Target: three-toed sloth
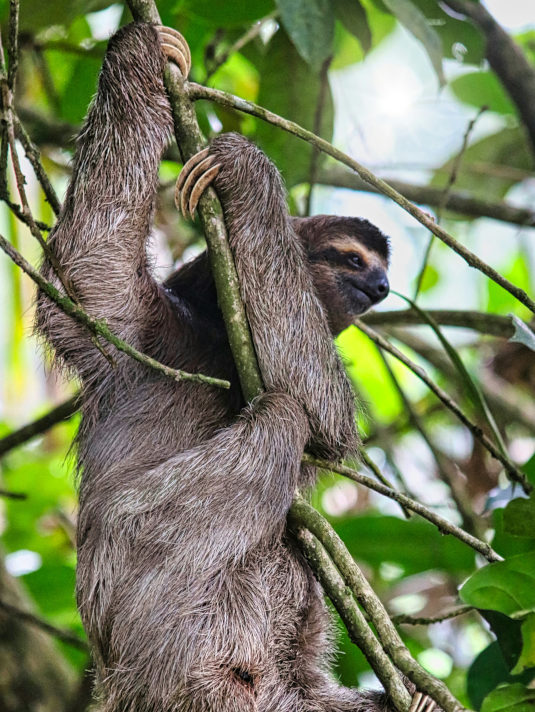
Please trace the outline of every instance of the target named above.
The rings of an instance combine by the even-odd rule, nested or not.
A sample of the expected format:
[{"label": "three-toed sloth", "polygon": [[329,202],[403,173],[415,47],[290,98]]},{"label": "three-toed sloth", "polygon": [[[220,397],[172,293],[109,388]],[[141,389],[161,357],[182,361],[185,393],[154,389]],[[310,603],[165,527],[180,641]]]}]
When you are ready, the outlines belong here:
[{"label": "three-toed sloth", "polygon": [[[77,600],[95,661],[99,709],[106,712],[346,712],[387,709],[387,700],[379,693],[339,687],[330,673],[331,632],[321,590],[286,530],[286,517],[295,492],[314,483],[315,471],[300,464],[303,450],[332,459],[342,458],[357,448],[352,392],[331,338],[387,294],[388,239],[364,219],[329,216],[290,218],[279,173],[259,149],[237,134],[223,135],[213,140],[207,152],[187,163],[181,184],[182,204],[192,210],[206,184],[212,181],[221,200],[247,315],[267,392],[247,404],[243,402],[206,254],[183,266],[162,285],[154,281],[145,249],[154,210],[159,159],[171,132],[172,118],[162,79],[166,57],[187,71],[187,47],[176,31],[135,23],[120,30],[110,41],[95,98],[78,141],[72,180],[49,245],[84,309],[144,353],[172,367],[231,380],[230,391],[203,384],[173,380],[119,353],[113,367],[84,330],[41,294],[38,301],[38,326],[65,365],[78,373],[83,386],[83,415],[77,443],[81,476],[78,533]],[[43,275],[60,285],[49,262],[44,261]]]}]

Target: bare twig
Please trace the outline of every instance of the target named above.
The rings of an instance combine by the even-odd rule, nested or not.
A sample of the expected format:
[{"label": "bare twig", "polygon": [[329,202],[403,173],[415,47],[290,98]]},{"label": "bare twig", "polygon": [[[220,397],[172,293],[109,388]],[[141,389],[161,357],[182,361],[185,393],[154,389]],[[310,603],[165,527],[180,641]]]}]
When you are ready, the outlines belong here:
[{"label": "bare twig", "polygon": [[446,613],[435,617],[418,617],[402,614],[396,615],[391,618],[392,622],[397,625],[431,625],[455,618],[475,610],[476,610],[473,606],[464,605],[466,606],[461,606]]},{"label": "bare twig", "polygon": [[135,360],[178,382],[182,380],[197,382],[228,389],[231,385],[228,381],[199,374],[193,374],[171,368],[142,353],[115,335],[103,320],[96,320],[91,317],[73,301],[63,295],[23,258],[18,251],[0,234],[0,248],[37,284],[39,288],[67,314],[82,324],[96,337],[102,337],[120,351],[125,353]]},{"label": "bare twig", "polygon": [[[450,191],[443,208],[474,218],[485,217],[522,226],[530,226],[535,224],[535,211],[528,208],[515,207],[504,201],[490,201],[474,196],[467,192]],[[337,165],[330,165],[319,170],[318,182],[324,185],[358,191],[377,193],[382,192],[375,186],[368,183],[352,171]],[[388,184],[407,199],[416,203],[436,207],[440,205],[443,198],[443,190],[437,187],[424,185],[418,185],[393,178],[386,178]]]},{"label": "bare twig", "polygon": [[267,21],[275,19],[278,15],[279,10],[275,10],[270,13],[256,22],[225,51],[218,55],[216,54],[213,64],[206,73],[205,82],[207,82],[223,64],[225,64],[232,55],[238,52],[247,44],[258,36],[261,31],[263,26]]},{"label": "bare twig", "polygon": [[[468,124],[463,136],[461,147],[459,151],[453,160],[450,172],[437,209],[437,222],[440,223],[442,219],[442,214],[448,201],[451,190],[457,178],[459,169],[465,152],[468,146],[468,142],[474,127],[482,113],[487,110],[487,107],[482,107],[477,114]],[[430,237],[422,262],[422,265],[416,280],[416,284],[413,298],[415,302],[419,295],[434,241],[433,233]]]},{"label": "bare twig", "polygon": [[465,531],[426,507],[419,502],[396,490],[386,486],[372,478],[362,474],[352,468],[339,463],[334,463],[305,454],[302,461],[328,471],[338,473],[347,477],[357,483],[367,487],[395,501],[424,518],[435,526],[442,534],[450,534],[464,543],[479,553],[490,562],[502,561],[502,557],[492,549],[490,545]]},{"label": "bare twig", "polygon": [[71,417],[77,410],[79,406],[79,396],[77,395],[65,401],[57,406],[41,417],[15,431],[12,432],[0,439],[0,458],[4,456],[9,451],[25,443],[38,435],[40,435],[56,424]]},{"label": "bare twig", "polygon": [[206,99],[260,118],[293,134],[317,147],[322,151],[354,170],[361,178],[377,188],[382,193],[390,198],[422,224],[465,260],[468,265],[480,271],[507,291],[535,314],[535,301],[530,298],[526,292],[515,285],[459,242],[435,222],[428,214],[421,210],[383,180],[378,178],[368,169],[326,141],[297,124],[269,111],[263,107],[228,93],[199,85],[194,83],[189,83],[189,95],[192,100]]},{"label": "bare twig", "polygon": [[7,490],[0,488],[0,497],[3,497],[7,499],[20,500],[27,500],[27,494],[20,492],[15,492]]},{"label": "bare twig", "polygon": [[501,463],[510,479],[520,484],[525,492],[529,494],[533,490],[533,486],[528,480],[525,474],[505,455],[494,444],[483,432],[479,426],[468,418],[460,406],[428,376],[424,369],[412,361],[404,354],[395,347],[381,335],[363,323],[360,319],[356,319],[354,323],[373,341],[384,350],[390,353],[403,363],[419,378],[423,381],[442,402],[470,431],[475,438],[486,448],[491,455]]},{"label": "bare twig", "polygon": [[[439,325],[471,329],[481,333],[508,339],[514,335],[515,330],[511,317],[474,311],[454,310],[425,310]],[[372,326],[395,326],[428,325],[428,323],[422,316],[412,309],[407,310],[372,312],[360,317],[363,322]]]},{"label": "bare twig", "polygon": [[81,638],[69,631],[56,627],[39,617],[29,612],[12,605],[0,599],[0,609],[9,615],[17,618],[31,625],[36,627],[66,643],[83,651],[88,651],[87,643]]}]

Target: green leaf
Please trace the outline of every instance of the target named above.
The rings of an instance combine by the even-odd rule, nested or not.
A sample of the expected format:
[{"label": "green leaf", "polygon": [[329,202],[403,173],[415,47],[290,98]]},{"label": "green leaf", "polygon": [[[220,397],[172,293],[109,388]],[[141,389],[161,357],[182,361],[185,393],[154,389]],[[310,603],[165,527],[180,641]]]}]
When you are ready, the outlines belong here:
[{"label": "green leaf", "polygon": [[[319,76],[311,71],[309,66],[299,55],[283,29],[279,29],[270,42],[265,57],[258,63],[261,79],[258,99],[258,103],[288,119],[295,121],[308,129],[313,130],[315,113],[321,84]],[[281,171],[288,187],[308,179],[312,152],[311,146],[264,122],[259,122],[255,138]],[[330,89],[328,85],[319,135],[328,140],[332,139],[333,125],[333,107]]]},{"label": "green leaf", "polygon": [[[319,70],[323,61],[332,54],[332,49],[334,34],[334,14],[329,0],[277,0],[277,4],[283,25],[302,58],[315,69]],[[279,79],[283,76],[287,77],[294,69],[289,65]]]},{"label": "green leaf", "polygon": [[535,538],[535,500],[532,495],[529,499],[523,498],[513,499],[507,506],[504,511],[503,519],[504,531],[512,536],[528,538]]},{"label": "green leaf", "polygon": [[535,689],[529,689],[520,683],[512,684],[501,686],[489,694],[484,700],[481,708],[481,712],[535,712]]},{"label": "green leaf", "polygon": [[525,322],[512,313],[511,316],[515,330],[514,336],[510,338],[509,341],[521,343],[535,352],[535,334]]},{"label": "green leaf", "polygon": [[504,561],[490,564],[476,571],[466,582],[460,590],[461,599],[466,603],[481,609],[486,609],[499,611],[514,618],[522,617],[528,612],[535,611],[535,552],[531,552],[512,557]]},{"label": "green leaf", "polygon": [[523,621],[521,629],[523,644],[519,660],[512,672],[518,674],[529,669],[535,668],[535,614],[531,614]]},{"label": "green leaf", "polygon": [[422,43],[429,57],[433,67],[437,75],[440,85],[445,84],[442,62],[443,53],[441,40],[436,31],[432,28],[424,14],[409,0],[383,0],[384,3],[413,36]]},{"label": "green leaf", "polygon": [[[502,199],[513,185],[525,179],[532,170],[531,154],[523,128],[506,128],[471,144],[464,153],[462,162],[456,178],[455,187],[459,190],[466,190],[473,195],[487,200]],[[449,159],[435,174],[432,184],[443,186],[447,176],[451,175],[454,159]]]},{"label": "green leaf", "polygon": [[475,709],[480,709],[482,703],[484,699],[498,684],[511,681],[512,677],[504,658],[501,648],[497,641],[494,641],[478,654],[467,672],[467,693],[470,701]]},{"label": "green leaf", "polygon": [[334,11],[336,16],[348,31],[358,39],[364,53],[367,54],[370,50],[372,46],[372,35],[367,16],[366,10],[359,0],[332,0]]},{"label": "green leaf", "polygon": [[[522,643],[521,622],[513,619],[497,611],[481,610],[479,614],[487,621],[499,644],[507,670],[511,670],[519,659],[522,647]],[[486,693],[493,688],[488,688]],[[505,677],[503,679],[499,681],[505,681]]]},{"label": "green leaf", "polygon": [[487,106],[492,111],[502,114],[514,114],[516,110],[495,74],[488,72],[477,71],[468,73],[456,78],[449,85],[456,97],[464,103],[477,107]]},{"label": "green leaf", "polygon": [[251,23],[266,16],[274,9],[274,0],[232,0],[232,2],[214,2],[214,0],[185,0],[178,5],[180,11],[202,19],[205,24],[214,28],[223,27],[232,27]]}]

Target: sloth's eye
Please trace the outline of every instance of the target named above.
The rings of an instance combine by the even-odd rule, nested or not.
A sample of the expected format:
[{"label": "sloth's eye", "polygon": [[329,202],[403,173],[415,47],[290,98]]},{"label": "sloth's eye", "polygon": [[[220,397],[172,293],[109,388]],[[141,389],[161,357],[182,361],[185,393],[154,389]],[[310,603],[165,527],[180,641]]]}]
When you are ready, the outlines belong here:
[{"label": "sloth's eye", "polygon": [[353,254],[348,257],[349,264],[353,267],[357,267],[359,268],[364,266],[364,263],[361,257],[357,254]]}]

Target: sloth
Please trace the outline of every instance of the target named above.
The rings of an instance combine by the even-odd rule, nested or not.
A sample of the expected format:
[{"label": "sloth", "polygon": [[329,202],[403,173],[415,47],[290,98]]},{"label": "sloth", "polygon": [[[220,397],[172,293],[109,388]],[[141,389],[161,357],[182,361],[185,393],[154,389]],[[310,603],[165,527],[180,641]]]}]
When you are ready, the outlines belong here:
[{"label": "sloth", "polygon": [[[77,602],[95,661],[95,694],[100,712],[370,712],[390,709],[384,694],[341,687],[329,669],[333,651],[331,624],[320,588],[286,528],[286,519],[296,488],[305,489],[315,482],[314,469],[300,464],[303,450],[335,460],[356,451],[354,397],[331,338],[388,294],[389,241],[374,225],[360,218],[325,216],[290,218],[279,173],[259,149],[238,134],[221,135],[185,165],[178,184],[179,204],[192,215],[200,195],[212,182],[221,200],[243,298],[266,390],[249,404],[242,397],[206,253],[180,268],[162,285],[153,278],[146,248],[154,211],[159,159],[170,137],[172,118],[162,79],[166,60],[175,61],[185,78],[190,64],[189,48],[178,31],[137,22],[120,30],[109,42],[95,97],[78,140],[71,183],[49,246],[83,308],[141,351],[171,367],[230,380],[230,390],[190,381],[175,381],[121,354],[110,356],[43,294],[38,297],[37,328],[51,343],[62,365],[77,372],[83,391],[82,419],[77,441],[80,480],[77,540]],[[41,273],[59,287],[61,282],[46,258]]]}]

